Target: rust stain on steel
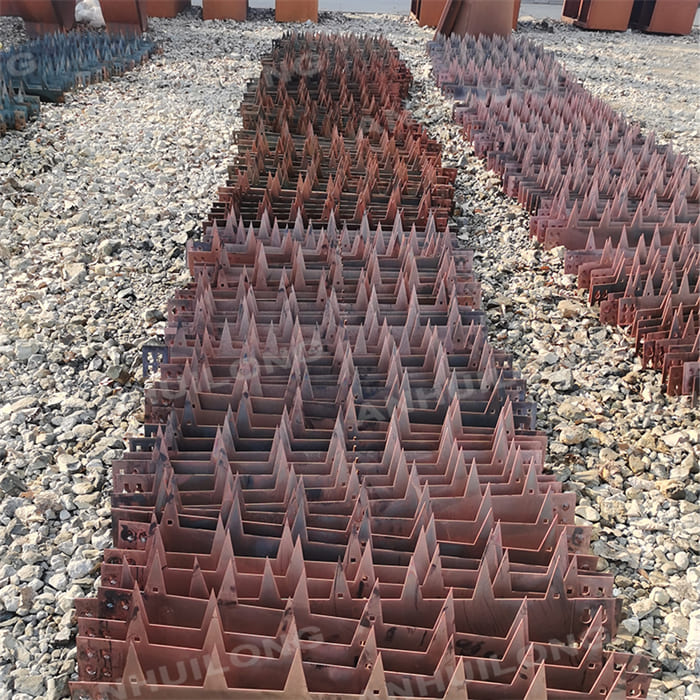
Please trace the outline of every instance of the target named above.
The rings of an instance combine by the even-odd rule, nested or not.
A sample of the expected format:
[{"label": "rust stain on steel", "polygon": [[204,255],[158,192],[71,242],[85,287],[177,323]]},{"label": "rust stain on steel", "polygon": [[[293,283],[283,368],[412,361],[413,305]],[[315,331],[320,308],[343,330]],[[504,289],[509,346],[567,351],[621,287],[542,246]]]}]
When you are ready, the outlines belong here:
[{"label": "rust stain on steel", "polygon": [[[186,251],[192,279],[170,302],[161,376],[146,393],[146,437],[131,439],[130,449],[113,467],[113,547],[105,551],[97,598],[77,601],[79,680],[71,685],[73,700],[112,698],[354,700],[376,698],[644,698],[649,684],[646,658],[604,650],[620,613],[611,575],[599,573],[590,548],[590,529],[574,524],[574,496],[543,470],[546,437],[534,430],[535,410],[508,355],[489,345],[470,251],[460,250],[444,221],[450,206],[415,206],[416,198],[451,199],[454,172],[441,168],[440,148],[401,107],[411,77],[394,49],[383,39],[293,34],[277,43],[240,109],[249,123],[239,134],[239,157],[199,240]],[[374,198],[397,189],[400,201],[392,214]],[[365,190],[371,196],[363,210],[347,214],[344,197],[358,201]],[[334,123],[324,125],[329,105],[335,105]],[[336,206],[324,207],[330,190]]]},{"label": "rust stain on steel", "polygon": [[628,327],[635,339],[643,365],[661,370],[668,394],[700,395],[700,177],[684,155],[657,144],[653,133],[646,135],[575,81],[548,53],[523,39],[451,38],[440,37],[429,45],[435,73],[444,92],[455,99],[454,116],[481,157],[501,176],[503,189],[531,212],[530,234],[546,246],[566,245],[565,272],[578,275],[579,287],[590,289],[589,302],[600,304],[601,321]]}]

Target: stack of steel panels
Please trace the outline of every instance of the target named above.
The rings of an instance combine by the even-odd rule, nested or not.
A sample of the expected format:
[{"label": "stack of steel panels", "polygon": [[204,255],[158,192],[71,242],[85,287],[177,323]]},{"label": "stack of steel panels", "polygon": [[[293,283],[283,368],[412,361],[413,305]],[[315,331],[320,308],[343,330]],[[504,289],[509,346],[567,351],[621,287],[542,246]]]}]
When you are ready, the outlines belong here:
[{"label": "stack of steel panels", "polygon": [[[489,345],[470,253],[456,248],[454,237],[429,209],[424,216],[415,199],[443,200],[454,175],[441,167],[439,147],[401,107],[411,76],[383,39],[290,35],[278,42],[242,106],[246,129],[239,134],[239,157],[201,238],[187,248],[192,282],[171,300],[159,379],[146,395],[146,437],[131,439],[130,451],[114,464],[113,547],[105,552],[98,598],[77,601],[79,681],[71,685],[74,700],[113,698],[354,700],[374,698],[644,698],[647,690],[646,659],[605,650],[619,615],[610,575],[601,573],[589,551],[590,531],[574,524],[574,496],[542,468],[547,438],[534,430],[534,409],[508,356]],[[393,216],[377,195],[398,192]],[[367,192],[362,212],[345,205],[346,194],[358,200]]]},{"label": "stack of steel panels", "polygon": [[549,54],[524,39],[438,38],[430,47],[435,73],[445,93],[457,100],[453,113],[480,156],[501,176],[503,189],[531,211],[531,234],[547,246],[567,246],[566,271],[579,274],[579,285],[590,290],[590,302],[600,302],[601,320],[630,327],[644,365],[661,370],[668,393],[700,395],[700,178],[685,156],[655,142],[654,133],[646,135],[581,86]]}]

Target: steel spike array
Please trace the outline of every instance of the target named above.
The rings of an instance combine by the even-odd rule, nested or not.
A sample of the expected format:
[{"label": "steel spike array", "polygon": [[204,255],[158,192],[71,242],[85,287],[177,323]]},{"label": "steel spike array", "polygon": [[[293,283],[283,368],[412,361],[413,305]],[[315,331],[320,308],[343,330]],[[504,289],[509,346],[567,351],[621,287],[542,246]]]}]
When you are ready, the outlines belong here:
[{"label": "steel spike array", "polygon": [[638,125],[627,123],[623,117],[576,82],[548,52],[524,39],[439,37],[429,45],[435,74],[444,92],[456,100],[453,115],[488,166],[501,176],[504,192],[518,199],[531,213],[530,234],[546,246],[566,245],[566,272],[578,274],[579,287],[588,288],[590,303],[599,302],[601,322],[629,326],[644,366],[662,370],[667,393],[700,395],[700,178],[685,156],[655,142],[654,134],[642,135]]},{"label": "steel spike array", "polygon": [[151,698],[158,700],[330,700],[427,697],[454,700],[501,698],[644,698],[649,684],[646,658],[605,650],[619,613],[610,575],[599,573],[590,548],[590,529],[574,525],[575,496],[542,469],[547,438],[534,430],[535,410],[508,355],[490,347],[470,252],[459,249],[446,224],[455,172],[441,167],[439,146],[401,107],[411,79],[396,50],[381,38],[286,35],[264,61],[260,79],[245,95],[238,159],[199,240],[187,250],[192,282],[171,300],[159,378],[146,394],[146,437],[130,439],[130,450],[113,467],[113,547],[105,552],[97,598],[77,601],[79,681],[72,684],[72,699]]},{"label": "steel spike array", "polygon": [[66,91],[122,74],[147,60],[157,49],[156,45],[142,36],[132,35],[112,35],[84,30],[47,35],[0,53],[0,136],[4,135],[7,129],[23,129],[29,119],[38,117],[40,110],[40,100],[62,102]]}]

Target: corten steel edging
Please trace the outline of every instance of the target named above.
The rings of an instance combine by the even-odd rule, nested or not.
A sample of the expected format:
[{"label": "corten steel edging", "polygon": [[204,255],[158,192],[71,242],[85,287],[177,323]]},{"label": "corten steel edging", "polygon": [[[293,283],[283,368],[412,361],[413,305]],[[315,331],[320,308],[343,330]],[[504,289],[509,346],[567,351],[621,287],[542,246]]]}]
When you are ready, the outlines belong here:
[{"label": "corten steel edging", "polygon": [[[229,173],[241,188],[254,161],[264,183],[250,196],[266,203],[250,224],[242,214],[242,199],[233,196],[204,223],[202,240],[187,246],[192,282],[170,301],[161,375],[146,392],[146,431],[113,466],[113,547],[105,551],[97,597],[77,602],[79,681],[72,684],[72,698],[304,698],[308,700],[388,698],[644,698],[649,682],[645,658],[604,651],[604,643],[614,635],[620,605],[612,596],[612,576],[597,573],[597,560],[590,552],[590,529],[574,523],[575,497],[544,471],[545,436],[533,429],[536,414],[509,356],[490,347],[471,259],[430,207],[422,218],[404,206],[378,223],[366,210],[354,220],[337,218],[333,207],[320,222],[290,211],[266,159],[275,151],[285,160],[305,209],[323,196],[302,183],[334,168],[343,151],[353,155],[352,177],[330,190],[342,196],[348,183],[371,182],[370,195],[383,179],[415,180],[426,196],[454,182],[454,173],[440,168],[439,149],[400,107],[410,77],[384,39],[291,35],[277,43],[256,88],[249,90],[242,110],[268,115],[240,137],[242,159]],[[292,101],[313,108],[292,57],[316,55],[321,101],[341,66],[348,67],[344,119],[346,146],[335,132],[316,139],[316,124],[290,120]],[[381,102],[352,61],[385,73],[392,92]],[[372,117],[365,131],[353,109]],[[418,171],[430,154],[429,178]]]},{"label": "corten steel edging", "polygon": [[[343,55],[334,52],[322,65],[313,56],[309,58],[308,76],[325,67],[332,78],[319,84],[306,80],[307,70],[299,78],[284,83],[278,76],[292,70],[292,62],[285,56],[276,75],[266,70],[255,95],[250,87],[243,101],[244,125],[251,130],[258,125],[255,138],[248,137],[239,141],[238,171],[230,170],[232,178],[220,192],[222,201],[212,213],[212,219],[219,219],[234,204],[245,220],[257,220],[266,208],[291,224],[301,212],[303,220],[327,221],[331,212],[338,218],[359,223],[366,212],[373,226],[375,222],[392,223],[396,213],[403,208],[406,218],[424,226],[432,208],[440,226],[446,223],[452,195],[451,172],[440,169],[439,155],[424,156],[421,142],[425,137],[413,131],[407,133],[400,122],[391,125],[396,141],[382,142],[377,138],[383,122],[392,123],[401,112],[398,100],[407,94],[406,71],[393,60],[392,68],[399,79],[391,80],[373,55],[362,56],[362,68],[349,67]],[[260,129],[261,123],[272,124],[280,131],[280,138],[269,142]],[[331,154],[329,169],[318,169],[317,158],[328,150]],[[363,81],[348,90],[346,75],[349,71]],[[339,110],[334,119],[332,109],[319,112],[315,106],[319,104],[338,105]],[[295,130],[306,135],[303,143],[289,134]],[[273,102],[268,92],[275,87],[277,102]],[[432,183],[431,197],[423,189]],[[398,182],[396,177],[403,169],[405,173]],[[353,108],[358,102],[362,111]],[[362,174],[366,168],[370,178]],[[435,186],[442,180],[444,187]],[[266,186],[262,191],[256,184]]]},{"label": "corten steel edging", "polygon": [[601,321],[630,327],[645,365],[660,369],[669,394],[697,394],[696,370],[699,326],[696,306],[699,292],[698,263],[700,256],[700,178],[684,156],[655,143],[654,133],[646,136],[581,87],[548,54],[522,40],[448,39],[441,37],[430,45],[435,73],[445,93],[458,99],[453,113],[478,152],[501,177],[504,190],[531,211],[530,233],[546,246],[567,246],[566,271],[579,275],[579,285],[590,290],[590,301],[600,303]]}]

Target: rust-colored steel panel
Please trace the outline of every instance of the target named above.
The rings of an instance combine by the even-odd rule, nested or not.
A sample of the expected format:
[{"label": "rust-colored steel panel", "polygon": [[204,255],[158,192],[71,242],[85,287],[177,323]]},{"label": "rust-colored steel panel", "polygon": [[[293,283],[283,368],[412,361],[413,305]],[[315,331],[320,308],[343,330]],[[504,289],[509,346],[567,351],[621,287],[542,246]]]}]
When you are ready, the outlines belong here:
[{"label": "rust-colored steel panel", "polygon": [[630,327],[644,365],[661,370],[669,394],[695,393],[694,364],[700,360],[698,353],[700,278],[700,178],[685,156],[656,143],[653,133],[647,136],[577,84],[548,53],[526,42],[467,38],[463,40],[439,38],[431,47],[435,72],[445,93],[455,98],[454,117],[474,144],[475,149],[501,177],[505,193],[517,198],[531,212],[530,233],[546,246],[566,245],[566,272],[578,275],[580,287],[590,289],[589,302],[600,304],[601,321]]},{"label": "rust-colored steel panel", "polygon": [[411,13],[416,19],[420,26],[437,27],[444,8],[446,4],[447,0],[412,0],[411,5]]},{"label": "rust-colored steel panel", "polygon": [[444,8],[437,24],[436,34],[465,36],[492,35],[508,36],[511,32],[516,14],[515,0],[446,0]]},{"label": "rust-colored steel panel", "polygon": [[238,21],[245,21],[247,17],[248,5],[248,0],[202,0],[202,16],[204,20],[215,19],[232,19]]},{"label": "rust-colored steel panel", "polygon": [[54,0],[54,4],[57,16],[62,26],[67,30],[72,29],[75,24],[75,10],[76,0]]},{"label": "rust-colored steel panel", "polygon": [[132,31],[136,28],[143,32],[147,31],[148,25],[147,0],[100,0],[100,3],[103,16],[108,31],[118,32],[124,29]]},{"label": "rust-colored steel panel", "polygon": [[593,30],[625,31],[629,25],[633,7],[635,0],[564,0],[562,11],[562,18],[573,22],[576,27]]},{"label": "rust-colored steel panel", "polygon": [[275,18],[277,22],[303,22],[307,21],[318,22],[318,0],[275,0]]},{"label": "rust-colored steel panel", "polygon": [[146,5],[146,12],[148,17],[155,17],[172,18],[184,10],[190,7],[190,0],[147,0]]},{"label": "rust-colored steel panel", "polygon": [[20,6],[19,4],[20,0],[0,0],[0,16],[20,16]]},{"label": "rust-colored steel panel", "polygon": [[[105,551],[97,597],[78,601],[78,681],[71,685],[74,700],[106,698],[367,700],[371,698],[644,698],[649,684],[646,658],[605,651],[620,613],[611,575],[599,573],[590,548],[591,530],[574,522],[575,496],[543,470],[547,438],[535,429],[535,410],[509,355],[490,347],[470,252],[461,249],[446,223],[455,173],[441,166],[439,145],[402,109],[411,76],[384,39],[308,34],[277,40],[241,104],[244,125],[228,181],[203,228],[201,240],[187,244],[187,263],[193,279],[170,300],[160,374],[147,389],[145,432],[113,466],[113,546]],[[367,196],[364,207],[346,206],[347,201]]]},{"label": "rust-colored steel panel", "polygon": [[31,36],[35,36],[58,31],[69,31],[75,24],[75,8],[76,0],[13,0],[7,7],[3,6],[1,14],[10,14],[20,16],[25,22],[27,31]]}]

